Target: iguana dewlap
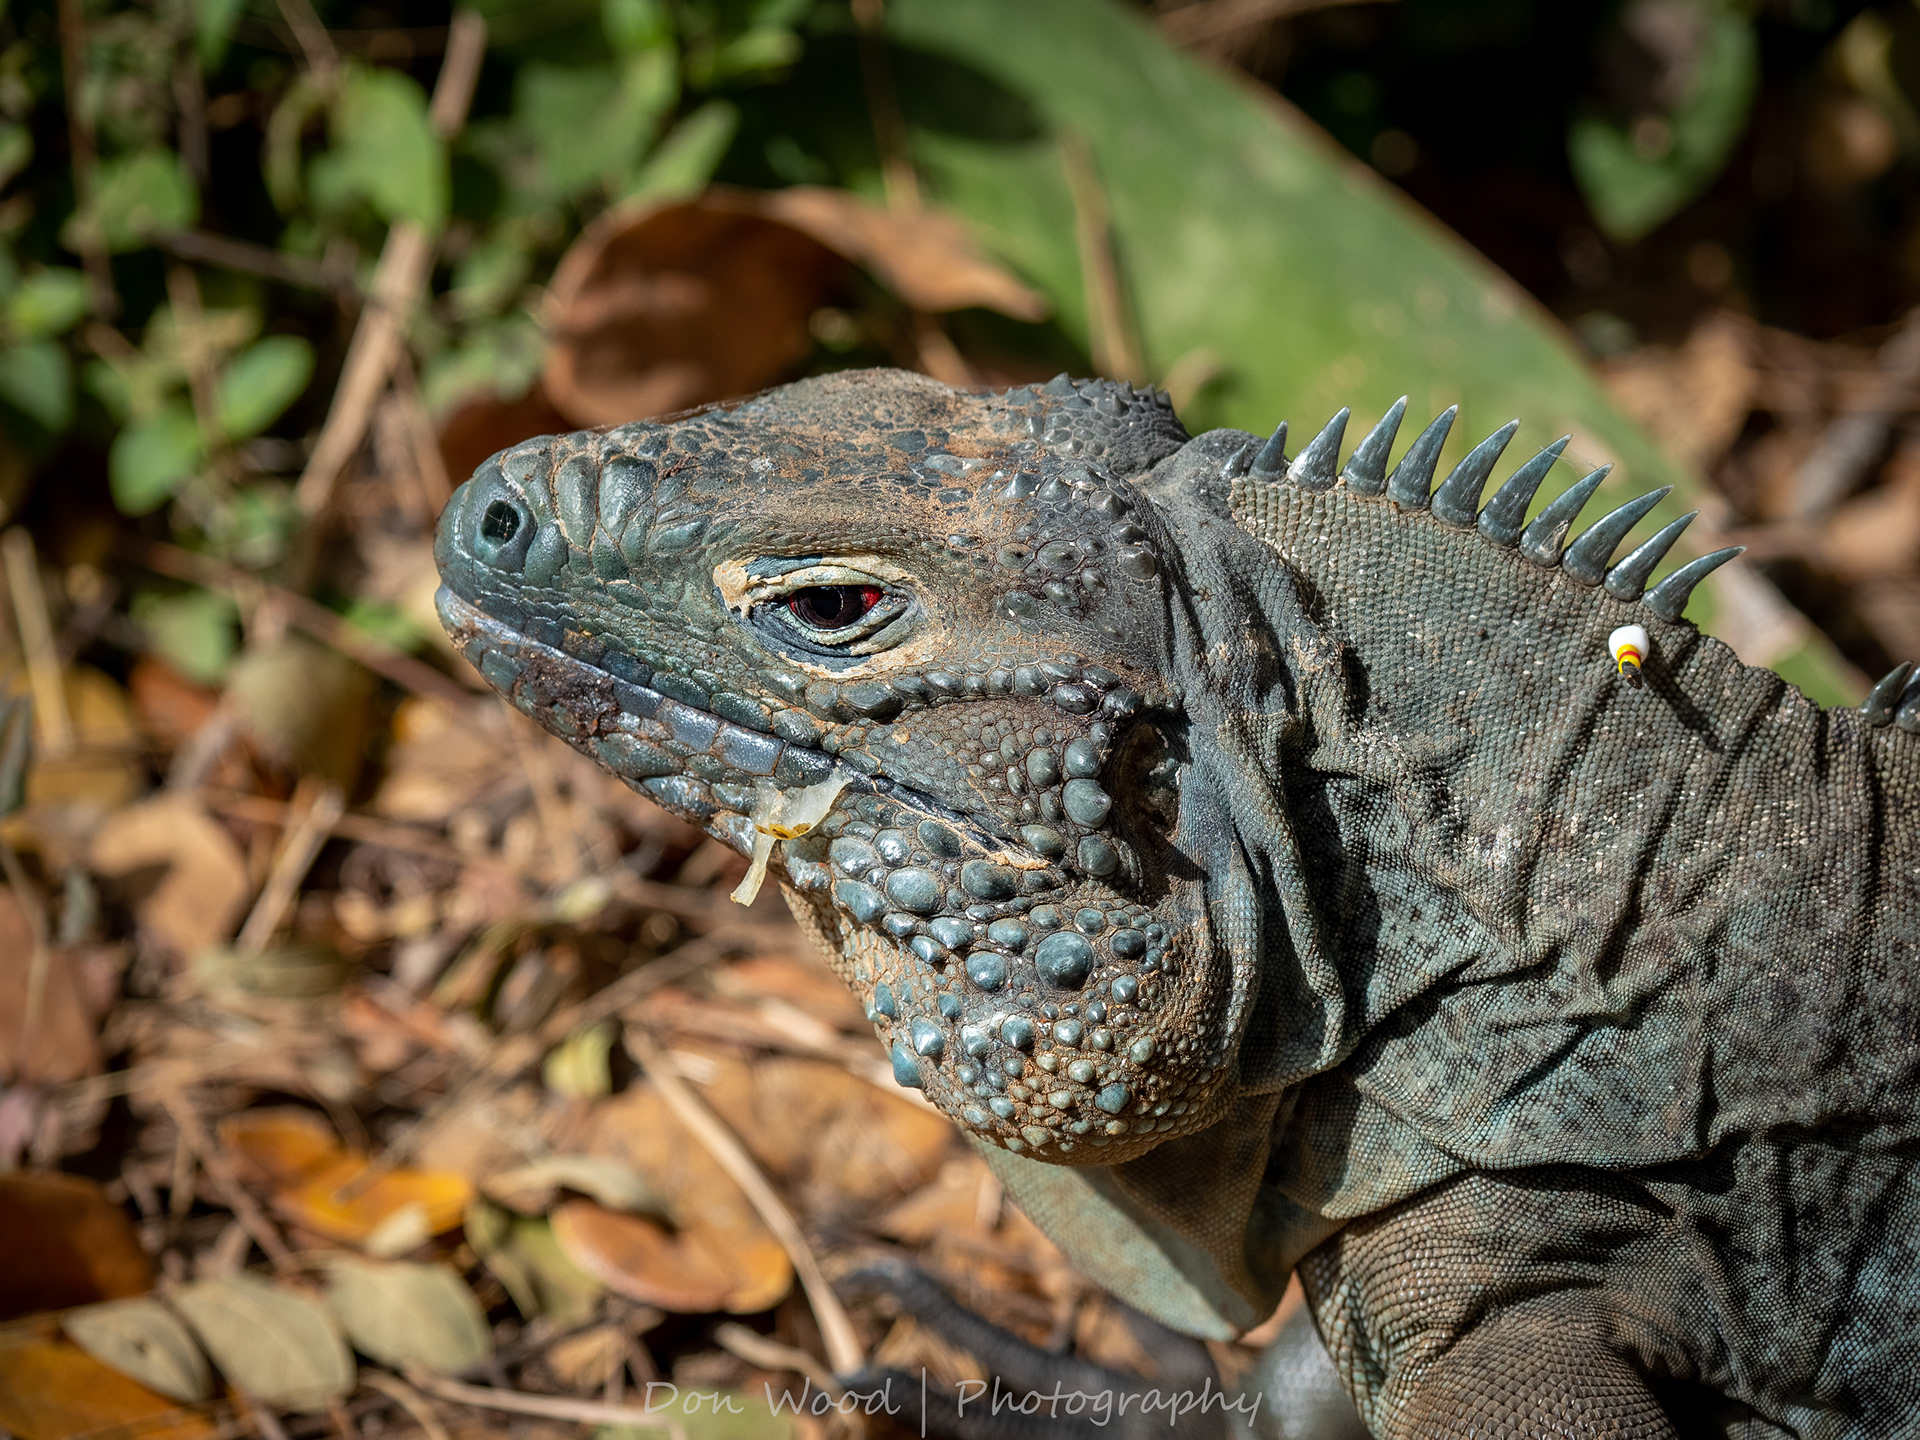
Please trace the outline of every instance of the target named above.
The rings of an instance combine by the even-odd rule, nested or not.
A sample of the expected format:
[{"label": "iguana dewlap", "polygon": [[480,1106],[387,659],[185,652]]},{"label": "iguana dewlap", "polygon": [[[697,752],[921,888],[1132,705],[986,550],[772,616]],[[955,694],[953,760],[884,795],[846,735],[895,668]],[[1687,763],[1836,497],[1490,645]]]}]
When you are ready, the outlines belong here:
[{"label": "iguana dewlap", "polygon": [[[1689,589],[1724,553],[1645,588],[1679,526],[1612,560],[1652,497],[1566,538],[1597,474],[1527,524],[1528,503],[1561,450],[1549,446],[1482,502],[1508,426],[1433,485],[1450,411],[1388,466],[1399,407],[1341,463],[1344,414],[1289,461],[1284,441],[1219,430],[1190,440],[1162,397],[1099,381],[973,395],[902,373],[825,376],[675,420],[530,441],[490,459],[449,504],[438,533],[442,618],[465,654],[515,706],[663,805],[770,865],[797,917],[866,1006],[896,1069],[982,1145],[1025,1207],[1080,1265],[1125,1299],[1192,1333],[1229,1335],[1264,1317],[1297,1264],[1321,1331],[1366,1421],[1378,1435],[1873,1436],[1920,1433],[1916,1028],[1920,1026],[1920,696],[1897,671],[1861,711],[1825,711],[1679,619]],[[1634,678],[1608,637],[1645,629]],[[806,790],[817,824],[781,824]]]}]

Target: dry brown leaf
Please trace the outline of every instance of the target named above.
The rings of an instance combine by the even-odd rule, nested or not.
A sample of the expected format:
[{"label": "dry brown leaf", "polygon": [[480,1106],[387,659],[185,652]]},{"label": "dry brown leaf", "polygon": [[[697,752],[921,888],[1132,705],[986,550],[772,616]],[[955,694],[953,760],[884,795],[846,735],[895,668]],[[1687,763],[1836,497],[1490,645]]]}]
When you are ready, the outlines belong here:
[{"label": "dry brown leaf", "polygon": [[164,748],[175,748],[195,733],[212,717],[219,703],[219,691],[190,680],[165,663],[148,655],[135,662],[128,678],[128,688],[139,721],[148,734]]},{"label": "dry brown leaf", "polygon": [[545,1354],[546,1363],[563,1387],[577,1394],[590,1394],[603,1388],[625,1363],[629,1342],[626,1331],[620,1326],[602,1325],[580,1332],[554,1344]]},{"label": "dry brown leaf", "polygon": [[554,407],[537,381],[524,397],[511,401],[492,396],[477,397],[453,410],[439,428],[438,441],[447,474],[458,484],[492,454],[530,437],[564,431],[572,426]]},{"label": "dry brown leaf", "polygon": [[1756,399],[1758,380],[1754,357],[1754,325],[1747,318],[1722,310],[1706,318],[1677,350],[1650,347],[1634,352],[1604,367],[1606,383],[1619,406],[1653,433],[1670,455],[1699,474],[1715,466],[1735,441]]},{"label": "dry brown leaf", "polygon": [[26,798],[29,807],[71,807],[98,815],[135,798],[145,787],[145,770],[138,757],[140,734],[126,690],[104,673],[86,666],[69,666],[64,687],[75,745],[66,755],[36,754],[27,773]]},{"label": "dry brown leaf", "polygon": [[1910,574],[1920,558],[1920,441],[1907,437],[1890,458],[1880,485],[1838,507],[1821,528],[1819,559],[1830,570],[1851,580],[1889,578]]},{"label": "dry brown leaf", "polygon": [[237,924],[250,892],[245,860],[230,834],[186,795],[166,795],[122,809],[110,816],[94,836],[89,863],[98,874],[127,879],[135,892],[134,909],[142,930],[177,954],[190,955],[225,938]]},{"label": "dry brown leaf", "polygon": [[712,1082],[702,1085],[701,1094],[742,1140],[757,1161],[778,1178],[828,1199],[836,1196],[872,1203],[892,1198],[925,1182],[948,1156],[954,1133],[946,1118],[883,1091],[830,1062],[775,1055],[763,1057],[750,1066],[732,1061],[717,1061]]},{"label": "dry brown leaf", "polygon": [[728,1273],[732,1286],[721,1307],[736,1313],[751,1313],[771,1306],[792,1286],[792,1262],[755,1212],[745,1194],[687,1130],[650,1085],[640,1083],[599,1106],[593,1118],[585,1146],[589,1152],[622,1159],[632,1166],[660,1199],[681,1234],[704,1248]]},{"label": "dry brown leaf", "polygon": [[197,1440],[214,1432],[205,1419],[179,1409],[177,1403],[123,1376],[64,1338],[28,1334],[0,1336],[0,1429],[24,1440],[57,1440],[109,1430],[125,1440]]},{"label": "dry brown leaf", "polygon": [[748,957],[709,971],[716,992],[737,999],[779,999],[841,1031],[861,1037],[872,1033],[862,1007],[845,984],[830,972],[819,958],[794,955],[767,954]]},{"label": "dry brown leaf", "polygon": [[35,952],[29,923],[13,891],[0,888],[0,1077],[59,1085],[99,1071],[100,1057],[95,1021],[77,970],[78,951],[53,946],[46,951],[38,1014],[30,1036],[24,1027]]},{"label": "dry brown leaf", "polygon": [[957,216],[931,208],[903,211],[880,206],[846,190],[801,185],[758,197],[763,213],[790,225],[869,270],[913,310],[931,313],[981,307],[1029,322],[1044,319],[1052,309],[1046,297],[1016,279],[1007,269],[985,257]]},{"label": "dry brown leaf", "polygon": [[550,1217],[554,1238],[569,1260],[617,1294],[676,1313],[700,1313],[723,1309],[736,1286],[727,1266],[700,1245],[646,1217],[607,1210],[588,1200],[573,1200],[560,1205]]},{"label": "dry brown leaf", "polygon": [[18,1171],[0,1176],[0,1236],[4,1236],[5,1262],[0,1264],[0,1319],[143,1294],[152,1286],[151,1264],[124,1209],[107,1201],[97,1184],[81,1177],[55,1173]]},{"label": "dry brown leaf", "polygon": [[552,338],[543,383],[555,406],[577,426],[619,423],[756,391],[785,379],[813,347],[809,321],[815,311],[847,291],[852,277],[849,262],[812,237],[730,196],[712,193],[696,199],[607,213],[588,227],[561,260],[551,283],[546,321]]}]

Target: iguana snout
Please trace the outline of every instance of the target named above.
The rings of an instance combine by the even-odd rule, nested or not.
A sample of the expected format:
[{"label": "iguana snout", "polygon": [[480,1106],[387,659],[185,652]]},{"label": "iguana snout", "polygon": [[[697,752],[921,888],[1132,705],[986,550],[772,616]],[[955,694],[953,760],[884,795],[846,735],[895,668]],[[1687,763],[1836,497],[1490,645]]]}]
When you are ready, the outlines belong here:
[{"label": "iguana snout", "polygon": [[919,1086],[962,1125],[1002,1146],[1072,1163],[1112,1163],[1203,1123],[1232,1051],[1230,983],[1214,953],[1197,876],[1180,840],[1181,716],[1162,679],[1168,546],[1153,505],[1126,478],[1184,439],[1163,400],[1104,385],[977,397],[895,373],[806,381],[730,410],[528,442],[490,459],[448,504],[437,539],[443,621],[469,658],[512,704],[654,800],[772,868],[798,915],[865,1003],[903,1084]]}]

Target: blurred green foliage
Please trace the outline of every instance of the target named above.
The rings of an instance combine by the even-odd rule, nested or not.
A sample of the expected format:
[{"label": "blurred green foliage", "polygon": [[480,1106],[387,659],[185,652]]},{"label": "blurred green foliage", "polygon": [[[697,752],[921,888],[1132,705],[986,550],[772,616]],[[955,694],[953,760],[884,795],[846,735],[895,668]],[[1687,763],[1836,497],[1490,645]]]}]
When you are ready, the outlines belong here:
[{"label": "blurred green foliage", "polygon": [[[745,186],[838,185],[878,201],[890,194],[879,136],[893,132],[924,189],[1053,302],[1054,320],[1030,326],[971,311],[946,322],[960,348],[1017,375],[1128,359],[1137,379],[1176,383],[1191,424],[1312,425],[1344,403],[1367,419],[1405,390],[1430,409],[1464,402],[1457,448],[1516,413],[1532,440],[1573,429],[1589,458],[1624,458],[1623,489],[1679,478],[1611,408],[1573,347],[1503,278],[1251,88],[1172,48],[1144,14],[1115,0],[895,0],[862,6],[867,33],[846,0],[477,0],[490,43],[465,125],[437,128],[431,95],[448,37],[446,0],[320,0],[316,39],[307,0],[68,0],[85,24],[63,30],[57,0],[11,0],[0,32],[0,436],[42,475],[91,472],[126,524],[253,570],[288,557],[304,520],[292,494],[390,226],[418,224],[435,243],[433,274],[406,331],[421,394],[436,415],[475,395],[521,396],[541,371],[541,289],[568,245],[608,207],[687,195],[716,178]],[[1728,0],[1634,0],[1699,22],[1683,73],[1640,117],[1594,114],[1565,136],[1596,216],[1619,234],[1656,224],[1712,181],[1746,124],[1756,63],[1748,17]],[[218,675],[236,643],[232,608],[158,590],[133,602],[133,621],[189,674]],[[898,361],[899,305],[872,288],[873,316],[816,316],[815,368]],[[1083,210],[1094,192],[1109,212],[1118,292],[1102,299],[1090,285]],[[358,623],[403,645],[420,637],[396,612],[361,606]],[[1816,658],[1814,689],[1839,693]]]}]

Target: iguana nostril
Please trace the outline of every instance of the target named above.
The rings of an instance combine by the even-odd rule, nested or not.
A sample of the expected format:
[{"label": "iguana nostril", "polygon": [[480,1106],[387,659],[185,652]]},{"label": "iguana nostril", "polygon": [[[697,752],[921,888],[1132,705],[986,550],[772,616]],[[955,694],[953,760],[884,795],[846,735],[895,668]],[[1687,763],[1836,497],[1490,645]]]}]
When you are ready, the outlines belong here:
[{"label": "iguana nostril", "polygon": [[530,511],[520,502],[497,493],[484,507],[474,528],[471,549],[475,557],[490,567],[507,572],[523,571],[538,527]]},{"label": "iguana nostril", "polygon": [[481,534],[484,538],[504,545],[512,540],[520,527],[520,519],[510,504],[503,500],[494,500],[487,508],[482,519]]}]

